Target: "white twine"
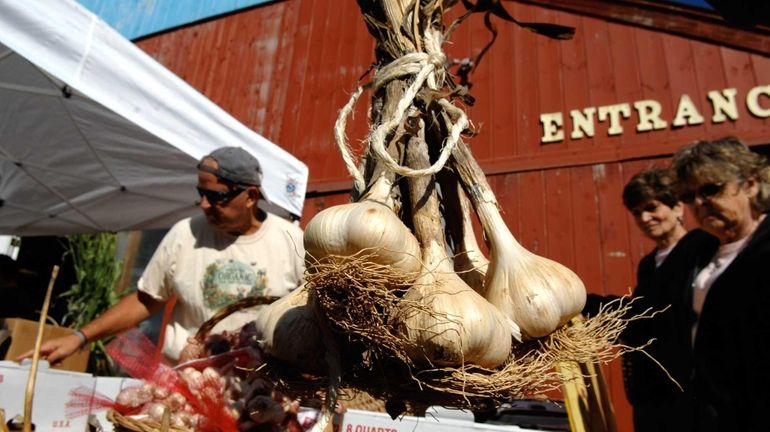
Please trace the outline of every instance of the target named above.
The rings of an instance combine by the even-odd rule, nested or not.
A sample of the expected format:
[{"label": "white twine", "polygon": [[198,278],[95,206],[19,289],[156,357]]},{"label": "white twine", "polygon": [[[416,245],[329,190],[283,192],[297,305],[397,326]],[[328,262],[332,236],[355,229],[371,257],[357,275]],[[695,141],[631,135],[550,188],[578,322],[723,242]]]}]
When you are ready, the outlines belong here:
[{"label": "white twine", "polygon": [[342,155],[345,164],[354,181],[355,190],[362,191],[367,187],[363,176],[356,166],[356,161],[352,154],[345,134],[347,119],[352,111],[353,107],[365,88],[363,87],[358,87],[351,97],[346,105],[341,110],[336,122],[334,131],[336,143]]},{"label": "white twine", "polygon": [[365,190],[365,181],[356,164],[346,140],[345,131],[347,119],[363,90],[370,86],[376,91],[391,81],[406,76],[415,75],[415,79],[406,91],[393,113],[386,119],[370,134],[369,141],[372,152],[392,172],[409,177],[432,175],[442,170],[459,140],[461,132],[470,125],[464,112],[444,99],[440,100],[441,106],[454,115],[456,119],[452,126],[448,137],[436,162],[428,168],[415,170],[398,164],[386,150],[385,143],[386,136],[403,122],[407,111],[426,81],[428,88],[438,91],[443,86],[445,57],[441,50],[441,33],[430,28],[425,35],[425,52],[406,54],[378,70],[375,80],[369,85],[358,87],[340,113],[335,125],[335,138],[348,170],[353,177],[355,186],[359,190]]}]

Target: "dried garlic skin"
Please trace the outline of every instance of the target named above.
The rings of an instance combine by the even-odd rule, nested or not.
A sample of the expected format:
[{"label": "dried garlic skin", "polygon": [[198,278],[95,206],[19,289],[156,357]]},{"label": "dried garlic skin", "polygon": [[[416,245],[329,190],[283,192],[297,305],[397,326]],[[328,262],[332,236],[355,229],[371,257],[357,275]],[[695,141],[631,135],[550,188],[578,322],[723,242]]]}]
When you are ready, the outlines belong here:
[{"label": "dried garlic skin", "polygon": [[504,363],[509,357],[512,346],[512,337],[510,325],[507,319],[499,310],[470,287],[451,270],[443,269],[421,275],[415,283],[407,292],[397,308],[394,317],[398,323],[398,333],[409,342],[408,351],[410,358],[418,364],[428,362],[434,365],[457,367],[466,364],[473,364],[488,368],[494,368]]},{"label": "dried garlic skin", "polygon": [[490,242],[490,261],[484,285],[486,298],[519,326],[525,338],[534,338],[546,336],[565,324],[583,309],[586,299],[586,291],[583,283],[573,271],[558,262],[534,254],[520,245],[505,225],[494,202],[485,202],[477,205],[477,210]]},{"label": "dried garlic skin", "polygon": [[340,205],[325,209],[317,214],[308,224],[305,229],[304,242],[309,268],[316,261],[332,255],[348,257],[363,251],[373,254],[368,258],[371,262],[389,266],[407,273],[416,273],[422,267],[419,260],[420,246],[413,234],[390,208],[378,202],[366,200],[359,202]]}]

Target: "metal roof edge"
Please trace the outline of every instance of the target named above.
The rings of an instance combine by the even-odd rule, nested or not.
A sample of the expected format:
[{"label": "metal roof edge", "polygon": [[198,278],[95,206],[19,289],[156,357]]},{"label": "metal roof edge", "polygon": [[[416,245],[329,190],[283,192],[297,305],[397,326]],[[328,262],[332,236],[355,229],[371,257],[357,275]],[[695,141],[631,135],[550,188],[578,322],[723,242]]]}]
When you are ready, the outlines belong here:
[{"label": "metal roof edge", "polygon": [[588,16],[609,21],[663,32],[720,45],[766,56],[770,53],[770,27],[766,25],[758,25],[751,27],[742,27],[729,24],[720,14],[715,11],[689,6],[656,1],[642,0],[513,0],[519,3],[526,4]]}]

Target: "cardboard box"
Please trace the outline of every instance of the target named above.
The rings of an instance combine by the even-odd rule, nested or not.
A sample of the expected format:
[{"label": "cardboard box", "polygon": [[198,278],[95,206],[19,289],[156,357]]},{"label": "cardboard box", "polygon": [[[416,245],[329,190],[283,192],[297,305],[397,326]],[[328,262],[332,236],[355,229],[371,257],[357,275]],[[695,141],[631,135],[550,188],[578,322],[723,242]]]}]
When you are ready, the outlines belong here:
[{"label": "cardboard box", "polygon": [[488,432],[518,432],[537,431],[533,429],[527,429],[514,425],[499,425],[475,423],[471,413],[454,410],[446,410],[439,407],[430,407],[425,417],[403,416],[393,420],[388,414],[351,409],[347,410],[343,416],[340,432],[467,432],[471,431]]},{"label": "cardboard box", "polygon": [[[48,369],[48,363],[42,360],[39,364],[35,385],[32,409],[32,422],[35,426],[35,431],[80,432],[87,430],[88,415],[72,418],[68,416],[66,404],[70,398],[70,391],[80,388],[92,394],[96,380],[92,375],[74,372]],[[8,361],[1,361],[0,366],[0,408],[4,408],[7,419],[24,413],[24,404],[27,382],[29,375],[30,362],[25,361],[22,365]]]},{"label": "cardboard box", "polygon": [[[17,318],[4,318],[4,325],[0,325],[0,328],[6,328],[10,337],[10,344],[2,359],[13,361],[20,355],[34,348],[35,341],[37,334],[38,322]],[[82,372],[86,370],[88,364],[89,352],[87,349],[68,357],[58,365],[52,367],[55,369],[66,370],[78,372]],[[51,339],[73,333],[73,329],[46,324],[43,334],[43,342]]]}]

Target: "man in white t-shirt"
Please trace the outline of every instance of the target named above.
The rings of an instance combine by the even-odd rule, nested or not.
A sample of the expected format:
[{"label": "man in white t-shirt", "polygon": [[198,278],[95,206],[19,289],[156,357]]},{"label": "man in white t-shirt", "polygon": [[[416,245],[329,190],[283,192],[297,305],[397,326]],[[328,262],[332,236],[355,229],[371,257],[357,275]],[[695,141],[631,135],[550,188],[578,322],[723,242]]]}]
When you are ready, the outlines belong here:
[{"label": "man in white t-shirt", "polygon": [[176,360],[188,337],[194,335],[200,325],[222,307],[247,296],[284,296],[301,285],[304,268],[304,251],[301,228],[286,220],[258,209],[257,202],[264,195],[260,188],[262,173],[259,161],[239,147],[223,147],[202,158],[198,166],[198,190],[202,214],[179,222],[166,234],[139,281],[138,290],[125,298],[73,334],[46,342],[41,348],[41,354],[53,364],[76,352],[87,343],[133,327],[163,307],[171,298],[177,298],[173,312],[165,331],[163,352],[168,358]]}]

